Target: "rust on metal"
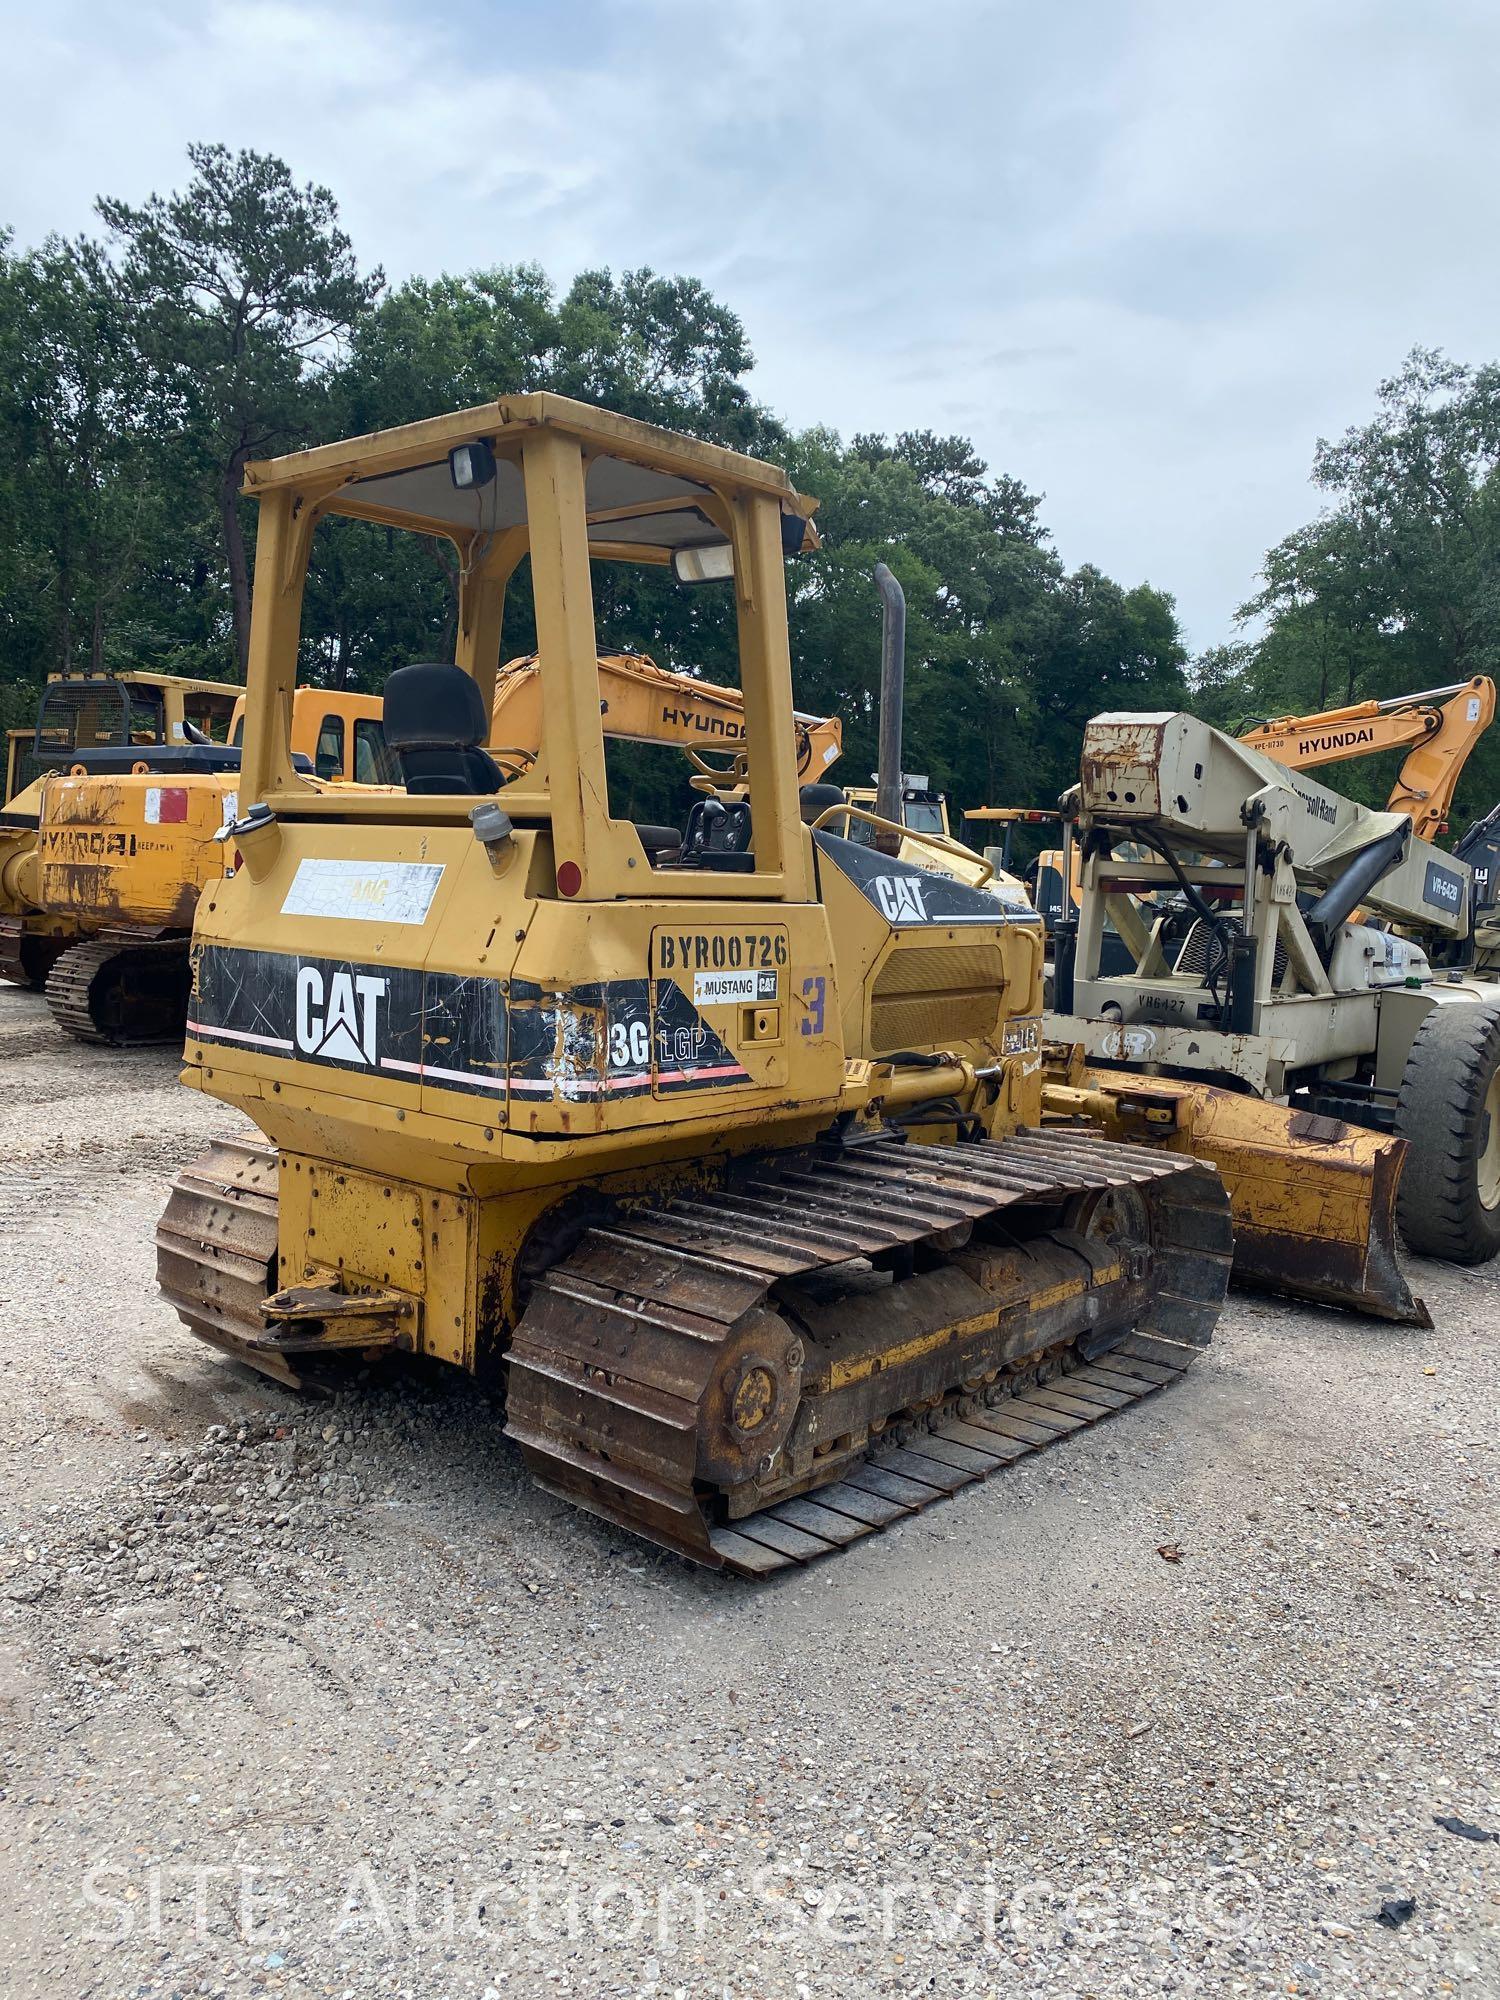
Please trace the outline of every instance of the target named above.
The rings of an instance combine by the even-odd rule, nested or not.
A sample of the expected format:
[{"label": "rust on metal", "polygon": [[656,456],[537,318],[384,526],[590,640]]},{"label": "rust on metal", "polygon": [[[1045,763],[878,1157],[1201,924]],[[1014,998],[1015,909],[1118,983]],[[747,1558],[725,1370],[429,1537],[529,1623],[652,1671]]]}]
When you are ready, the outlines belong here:
[{"label": "rust on metal", "polygon": [[[1400,1138],[1319,1113],[1271,1104],[1251,1095],[1166,1077],[1143,1079],[1103,1069],[1085,1069],[1077,1079],[1084,1092],[1116,1105],[1121,1127],[1169,1150],[1188,1153],[1216,1167],[1228,1189],[1234,1224],[1234,1278],[1250,1287],[1355,1310],[1396,1323],[1430,1327],[1430,1315],[1401,1272],[1396,1255],[1396,1197],[1408,1147]],[[1176,1112],[1171,1126],[1137,1125],[1128,1114],[1133,1102],[1170,1104]]]},{"label": "rust on metal", "polygon": [[1134,789],[1134,781],[1158,769],[1166,735],[1166,723],[1138,715],[1127,720],[1117,718],[1112,724],[1106,751],[1091,748],[1091,739],[1086,735],[1080,767],[1081,787],[1084,797],[1113,803],[1127,788]]},{"label": "rust on metal", "polygon": [[[695,1562],[753,1577],[824,1556],[1135,1402],[1179,1376],[1211,1336],[1232,1254],[1223,1187],[1189,1157],[1066,1131],[944,1146],[880,1141],[742,1160],[714,1183],[598,1211],[579,1228],[559,1232],[543,1217],[530,1294],[507,1353],[506,1423],[540,1485]],[[276,1160],[266,1150],[222,1141],[179,1178],[157,1234],[160,1284],[192,1331],[285,1381],[316,1382],[319,1356],[374,1325],[372,1305],[396,1321],[400,1298],[338,1297],[331,1273],[276,1296]],[[971,1232],[959,1250],[943,1249],[957,1222]]]},{"label": "rust on metal", "polygon": [[[700,1562],[753,1575],[815,1558],[890,1520],[867,1520],[871,1505],[912,1510],[1139,1399],[1185,1368],[1217,1317],[1231,1249],[1226,1215],[1211,1176],[1162,1173],[1174,1155],[1067,1134],[1022,1133],[1006,1141],[936,1147],[885,1141],[840,1152],[784,1156],[743,1167],[719,1190],[634,1208],[583,1239],[537,1281],[510,1347],[506,1422],[539,1482],[575,1503]],[[1138,1191],[1152,1238],[1136,1258],[1036,1222],[1086,1197],[1122,1188]],[[1017,1238],[911,1261],[958,1220],[983,1226],[1009,1210]],[[1153,1373],[1088,1374],[1093,1346]],[[815,1518],[819,1507],[850,1523],[848,1532]]]}]

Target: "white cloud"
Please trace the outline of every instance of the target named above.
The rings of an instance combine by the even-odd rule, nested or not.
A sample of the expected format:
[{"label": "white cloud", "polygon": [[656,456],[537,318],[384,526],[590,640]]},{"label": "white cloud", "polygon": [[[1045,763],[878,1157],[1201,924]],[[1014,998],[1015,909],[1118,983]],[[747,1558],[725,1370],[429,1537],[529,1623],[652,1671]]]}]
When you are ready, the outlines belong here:
[{"label": "white cloud", "polygon": [[206,137],[273,151],[334,189],[360,252],[395,276],[534,258],[561,280],[590,262],[695,271],[743,314],[760,360],[757,391],[793,421],[887,430],[927,425],[970,431],[989,460],[1040,488],[1063,556],[1174,589],[1195,643],[1223,638],[1264,548],[1316,507],[1305,480],[1314,438],[1362,416],[1376,384],[1415,340],[1490,359],[1500,288],[1489,252],[1500,196],[1490,95],[1500,18],[1483,4],[1265,0],[1256,10],[1091,0],[1052,9],[944,1],[796,9],[768,0],[564,0],[452,7],[245,0],[130,8],[67,0],[46,15],[4,0],[11,114],[0,132],[0,209],[24,241],[85,227],[96,191],[137,198],[180,181],[186,141]]}]

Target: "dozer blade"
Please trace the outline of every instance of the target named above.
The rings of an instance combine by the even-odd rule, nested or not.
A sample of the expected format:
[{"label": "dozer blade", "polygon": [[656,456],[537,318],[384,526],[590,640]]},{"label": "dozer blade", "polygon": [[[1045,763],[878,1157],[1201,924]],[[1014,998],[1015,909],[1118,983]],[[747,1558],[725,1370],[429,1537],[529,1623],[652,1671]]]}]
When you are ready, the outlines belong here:
[{"label": "dozer blade", "polygon": [[[1216,1166],[1229,1193],[1234,1227],[1234,1280],[1247,1286],[1357,1311],[1389,1321],[1423,1327],[1433,1325],[1425,1304],[1414,1296],[1396,1261],[1395,1200],[1407,1148],[1403,1139],[1205,1084],[1091,1068],[1082,1072],[1082,1086],[1125,1105],[1171,1100],[1177,1113],[1173,1127],[1160,1129],[1160,1143]],[[1130,1113],[1126,1111],[1121,1127],[1130,1138],[1145,1136]]]}]

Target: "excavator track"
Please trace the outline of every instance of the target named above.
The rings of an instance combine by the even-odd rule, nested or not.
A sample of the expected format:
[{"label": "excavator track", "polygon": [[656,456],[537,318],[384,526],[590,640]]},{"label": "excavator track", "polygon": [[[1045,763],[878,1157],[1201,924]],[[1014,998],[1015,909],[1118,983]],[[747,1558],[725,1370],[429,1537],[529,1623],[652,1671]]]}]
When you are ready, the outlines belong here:
[{"label": "excavator track", "polygon": [[[939,1148],[886,1140],[738,1162],[727,1185],[622,1209],[583,1232],[535,1281],[507,1355],[507,1427],[543,1488],[698,1563],[753,1577],[830,1553],[1137,1401],[1180,1376],[1210,1338],[1226,1287],[1233,1246],[1227,1201],[1218,1178],[1188,1157],[1112,1143],[1071,1128]],[[276,1278],[276,1158],[261,1146],[222,1141],[179,1176],[157,1232],[159,1283],[194,1333],[285,1383],[313,1387],[329,1356],[278,1346],[260,1309]]]},{"label": "excavator track", "polygon": [[27,932],[24,918],[0,916],[0,980],[36,989],[43,988],[53,965],[66,946],[66,940]]},{"label": "excavator track", "polygon": [[184,1035],[190,979],[189,942],[186,936],[147,937],[127,932],[108,932],[73,945],[61,954],[46,977],[45,998],[54,1018],[65,1031],[79,1039],[97,1044],[136,1045],[180,1042]]}]

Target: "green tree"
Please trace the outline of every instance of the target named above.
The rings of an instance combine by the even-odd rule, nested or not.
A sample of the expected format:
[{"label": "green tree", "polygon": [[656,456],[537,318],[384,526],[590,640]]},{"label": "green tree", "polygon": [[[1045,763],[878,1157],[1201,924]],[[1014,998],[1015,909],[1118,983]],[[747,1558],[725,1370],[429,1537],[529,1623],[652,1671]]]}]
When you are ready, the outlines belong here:
[{"label": "green tree", "polygon": [[1031,762],[1045,805],[1076,781],[1083,727],[1092,715],[1114,709],[1177,709],[1188,705],[1187,658],[1171,597],[1146,583],[1126,589],[1089,564],[1062,580],[1052,602],[1049,642],[1035,669],[1038,722]]},{"label": "green tree", "polygon": [[930,433],[857,438],[846,448],[831,432],[814,430],[795,440],[785,456],[796,485],[819,499],[820,552],[791,566],[794,683],[802,705],[844,718],[846,782],[863,782],[873,767],[877,737],[880,611],[871,576],[877,560],[889,563],[908,596],[907,687],[903,761],[966,804],[983,803],[1025,782],[1030,723],[1035,713],[1030,671],[1046,626],[1046,600],[1059,568],[1035,519],[1036,501],[1011,481],[993,481],[965,439],[935,440]]},{"label": "green tree", "polygon": [[110,618],[157,552],[162,525],[157,493],[145,473],[150,441],[149,416],[137,397],[129,316],[108,263],[94,243],[53,238],[22,258],[0,252],[0,559],[0,623],[7,658],[34,674],[80,664],[104,666]]},{"label": "green tree", "polygon": [[[695,279],[662,277],[648,270],[582,272],[560,298],[536,265],[515,265],[434,280],[415,279],[395,289],[353,330],[346,357],[328,382],[333,435],[363,432],[537,388],[568,394],[740,449],[774,453],[786,435],[743,384],[753,361],[741,322]],[[349,523],[328,523],[319,530],[304,625],[310,666],[373,687],[393,663],[447,647],[455,609],[456,571],[441,545],[421,546]],[[679,590],[667,574],[607,565],[594,578],[601,643],[649,652],[663,664],[734,679],[733,603],[725,592]],[[528,579],[523,566],[508,595],[506,641],[509,654],[529,650],[532,640]]]},{"label": "green tree", "polygon": [[[1239,611],[1242,624],[1262,626],[1235,688],[1242,715],[1304,713],[1456,682],[1500,669],[1500,366],[1466,367],[1433,350],[1415,348],[1399,372],[1379,385],[1374,418],[1316,446],[1312,480],[1330,501],[1327,511],[1271,548],[1262,566],[1262,588]],[[1471,816],[1492,806],[1500,780],[1500,744],[1482,743],[1467,767],[1459,795],[1461,813]],[[1371,801],[1384,798],[1398,760],[1386,758],[1340,767],[1339,788]]]},{"label": "green tree", "polygon": [[1379,385],[1376,418],[1332,443],[1320,440],[1314,464],[1314,482],[1337,498],[1340,512],[1352,529],[1365,570],[1372,610],[1399,629],[1413,633],[1460,677],[1500,666],[1500,365],[1473,368],[1454,363],[1435,350],[1415,348],[1398,374]]},{"label": "green tree", "polygon": [[247,462],[304,436],[339,342],[368,313],[385,280],[379,270],[361,275],[331,192],[311,183],[299,188],[284,163],[272,156],[196,144],[187,150],[194,176],[185,191],[135,207],[102,197],[96,207],[121,253],[120,280],[135,309],[138,346],[167,420],[195,439],[213,483],[229,589],[236,654],[243,669],[249,637],[250,572],[238,494]]}]

